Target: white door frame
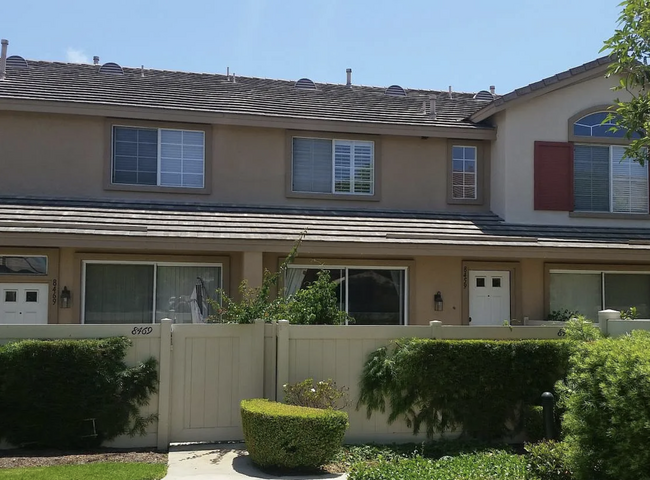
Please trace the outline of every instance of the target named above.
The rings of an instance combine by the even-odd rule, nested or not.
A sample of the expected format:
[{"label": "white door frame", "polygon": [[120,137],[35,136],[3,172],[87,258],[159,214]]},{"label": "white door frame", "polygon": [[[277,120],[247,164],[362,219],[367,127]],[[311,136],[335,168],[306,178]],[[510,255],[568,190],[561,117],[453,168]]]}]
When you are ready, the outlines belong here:
[{"label": "white door frame", "polygon": [[20,325],[35,324],[47,324],[49,311],[49,283],[45,282],[33,282],[28,283],[18,282],[2,282],[0,285],[0,324],[16,324]]},{"label": "white door frame", "polygon": [[522,320],[520,280],[521,276],[521,263],[516,261],[510,262],[505,261],[501,262],[495,262],[476,260],[464,260],[462,263],[462,298],[461,321],[461,325],[470,325],[469,320],[470,303],[469,296],[470,289],[469,276],[469,271],[479,271],[510,272],[510,312],[511,320],[516,319],[518,324]]}]

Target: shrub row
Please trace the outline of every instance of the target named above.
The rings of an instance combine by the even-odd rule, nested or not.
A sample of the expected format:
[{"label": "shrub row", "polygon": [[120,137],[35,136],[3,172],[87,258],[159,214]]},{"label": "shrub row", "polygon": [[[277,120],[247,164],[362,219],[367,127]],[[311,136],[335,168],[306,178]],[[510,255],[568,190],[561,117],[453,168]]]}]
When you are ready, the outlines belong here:
[{"label": "shrub row", "polygon": [[348,426],[348,418],[347,413],[330,409],[318,409],[288,405],[261,399],[242,400],[241,405],[242,423],[245,441],[251,460],[259,466],[269,468],[315,468],[323,465],[333,458],[341,446],[344,434]]},{"label": "shrub row", "polygon": [[138,408],[147,404],[149,397],[157,388],[156,360],[152,359],[129,369],[122,360],[131,341],[125,338],[108,338],[99,340],[27,340],[0,346],[0,437],[12,444],[60,448],[67,448],[96,446],[121,434],[142,434],[155,416],[142,417]]},{"label": "shrub row", "polygon": [[403,417],[415,434],[423,428],[430,439],[435,433],[459,427],[467,437],[489,440],[518,432],[522,428],[525,406],[537,404],[543,391],[553,391],[554,384],[565,376],[573,342],[554,340],[495,341],[409,339],[395,341],[388,347],[383,347],[370,354],[364,367],[360,384],[361,389],[358,407],[365,405],[369,418],[373,412],[389,410],[389,423]]},{"label": "shrub row", "polygon": [[522,457],[502,451],[494,451],[470,454],[465,454],[454,457],[444,457],[438,460],[434,461],[419,457],[389,461],[383,460],[371,463],[359,463],[354,465],[348,475],[348,480],[452,480],[523,479],[525,474],[525,461]]}]

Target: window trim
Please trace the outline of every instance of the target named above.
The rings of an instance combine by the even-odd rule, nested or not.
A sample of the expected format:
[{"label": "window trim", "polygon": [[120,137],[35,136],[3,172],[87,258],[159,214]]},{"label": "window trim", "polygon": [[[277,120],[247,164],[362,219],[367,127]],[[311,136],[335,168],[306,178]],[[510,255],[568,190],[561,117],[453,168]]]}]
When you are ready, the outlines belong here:
[{"label": "window trim", "polygon": [[[340,263],[324,264],[292,264],[288,265],[287,269],[308,269],[319,270],[342,269],[349,270],[353,269],[360,270],[402,270],[404,273],[404,303],[403,307],[404,317],[404,322],[394,326],[404,326],[409,325],[409,311],[410,305],[409,298],[411,294],[409,282],[409,277],[412,267],[403,264],[397,265],[355,264],[357,263],[344,264]],[[349,309],[349,297],[347,289],[349,288],[349,282],[346,282],[346,313]],[[286,277],[281,279],[282,283],[281,288],[284,292]]]},{"label": "window trim", "polygon": [[[585,210],[575,210],[575,197],[576,193],[575,184],[575,153],[574,156],[573,180],[574,210],[570,213],[577,217],[584,216],[597,215],[593,218],[606,218],[601,215],[614,216],[609,218],[625,218],[624,216],[634,219],[638,216],[646,216],[650,215],[650,194],[649,197],[649,203],[645,212],[617,212],[613,211],[614,205],[614,185],[613,187],[614,176],[612,164],[613,159],[614,147],[621,147],[624,145],[605,143],[593,144],[582,141],[578,142],[573,142],[574,153],[577,146],[581,146],[590,147],[594,146],[599,147],[608,147],[609,151],[608,157],[608,165],[609,173],[608,177],[609,187],[609,207],[608,211]],[[650,193],[650,171],[646,162],[645,169],[646,188]],[[590,137],[581,137],[584,138],[592,138]]]},{"label": "window trim", "polygon": [[[105,124],[105,141],[104,190],[186,194],[208,195],[212,193],[212,127],[209,125],[160,122],[125,119],[106,119]],[[160,130],[200,131],[204,133],[204,183],[202,188],[165,186],[157,185],[139,185],[112,183],[113,157],[113,135],[114,127],[158,129],[158,162],[160,162]],[[160,168],[157,172],[158,181],[160,176]]]},{"label": "window trim", "polygon": [[575,122],[587,115],[600,112],[609,112],[616,105],[608,104],[603,105],[599,105],[588,108],[575,114],[568,119],[568,141],[577,144],[579,143],[584,144],[617,145],[629,145],[630,141],[624,138],[608,137],[591,137],[575,135],[573,130]]},{"label": "window trim", "polygon": [[[446,160],[447,172],[447,204],[452,205],[485,205],[485,200],[489,196],[490,150],[485,144],[485,142],[459,139],[447,139],[447,156]],[[476,147],[476,199],[459,199],[453,197],[453,147]]]},{"label": "window trim", "polygon": [[[367,201],[376,202],[381,200],[381,137],[374,135],[357,135],[351,134],[293,130],[287,130],[285,136],[285,197],[290,198],[315,199],[354,201]],[[300,192],[293,191],[293,138],[323,139],[332,140],[332,151],[334,163],[334,140],[349,141],[373,142],[373,194],[346,192],[335,193],[333,184],[334,180],[334,171],[332,177],[332,193]]]},{"label": "window trim", "polygon": [[224,264],[219,262],[214,263],[196,262],[183,262],[124,260],[82,260],[81,269],[81,291],[80,312],[80,323],[85,324],[86,285],[86,271],[87,265],[92,264],[127,265],[149,265],[153,266],[153,292],[152,315],[151,323],[155,325],[156,309],[157,268],[160,266],[164,267],[169,266],[207,267],[220,267],[220,274],[219,283],[222,289],[224,288]]}]

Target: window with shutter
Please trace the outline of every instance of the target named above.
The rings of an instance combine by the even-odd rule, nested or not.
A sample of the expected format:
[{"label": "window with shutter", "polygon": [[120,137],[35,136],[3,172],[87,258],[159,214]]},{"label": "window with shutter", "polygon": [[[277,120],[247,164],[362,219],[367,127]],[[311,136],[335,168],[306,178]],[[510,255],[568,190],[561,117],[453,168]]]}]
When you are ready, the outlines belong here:
[{"label": "window with shutter", "polygon": [[204,188],[205,166],[205,132],[185,130],[113,126],[112,180],[112,184],[197,188]]},{"label": "window with shutter", "polygon": [[366,141],[340,140],[294,137],[292,141],[292,191],[300,193],[314,193],[374,195],[374,143]]},{"label": "window with shutter", "polygon": [[[615,119],[609,119],[609,112],[601,111],[585,115],[573,122],[571,136],[576,142],[574,149],[574,176],[575,210],[589,212],[604,212],[638,214],[648,214],[648,176],[647,165],[643,166],[625,157],[625,130],[616,127]],[[636,133],[631,136],[636,139],[640,135]],[[611,145],[616,142],[622,145]]]}]

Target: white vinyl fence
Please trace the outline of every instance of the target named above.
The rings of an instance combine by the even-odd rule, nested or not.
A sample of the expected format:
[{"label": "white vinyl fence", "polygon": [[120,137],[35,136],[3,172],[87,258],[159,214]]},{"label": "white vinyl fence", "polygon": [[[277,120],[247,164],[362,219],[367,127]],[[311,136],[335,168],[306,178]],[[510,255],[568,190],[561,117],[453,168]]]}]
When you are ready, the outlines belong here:
[{"label": "white vinyl fence", "polygon": [[[0,325],[0,343],[25,339],[74,339],[125,336],[133,340],[125,361],[129,366],[153,356],[159,363],[159,393],[153,397],[143,413],[158,413],[158,421],[151,425],[144,437],[119,437],[110,446],[128,447],[155,446],[165,450],[173,442],[237,440],[243,439],[239,410],[240,400],[247,398],[264,397],[274,400],[283,400],[283,385],[312,378],[316,381],[331,379],[349,389],[351,404],[348,408],[351,423],[345,441],[370,441],[381,442],[414,441],[411,431],[402,423],[387,424],[385,415],[375,414],[368,420],[364,410],[355,410],[359,392],[358,383],[363,366],[369,353],[397,338],[478,339],[560,339],[564,334],[561,326],[526,327],[522,326],[447,326],[435,321],[426,326],[313,326],[291,325],[285,321],[265,325],[261,320],[249,325],[217,324],[171,324],[171,320],[164,320],[159,324],[149,326],[137,325]],[[619,334],[621,320],[609,319],[605,323],[613,334]],[[645,325],[636,319],[633,327]]]}]

